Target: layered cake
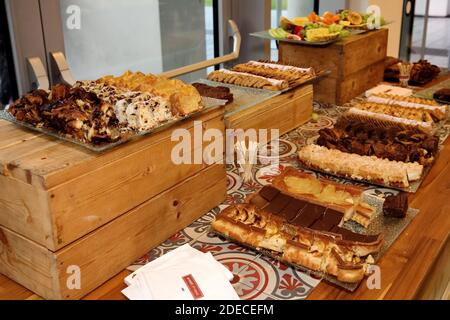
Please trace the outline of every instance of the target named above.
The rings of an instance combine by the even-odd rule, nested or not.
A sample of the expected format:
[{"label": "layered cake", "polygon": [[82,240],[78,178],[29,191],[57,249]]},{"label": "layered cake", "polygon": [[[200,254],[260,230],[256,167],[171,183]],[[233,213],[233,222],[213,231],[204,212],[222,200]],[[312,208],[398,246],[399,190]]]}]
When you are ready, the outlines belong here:
[{"label": "layered cake", "polygon": [[399,194],[386,197],[386,198],[383,205],[383,212],[385,216],[389,217],[402,218],[406,217],[407,212],[409,207],[408,202],[408,196],[405,192],[400,192]]},{"label": "layered cake", "polygon": [[200,83],[193,83],[192,85],[196,88],[202,97],[207,97],[222,100],[226,100],[228,104],[229,103],[233,102],[234,98],[234,97],[229,88],[228,87],[220,86],[214,87],[216,86],[210,86],[206,84]]},{"label": "layered cake", "polygon": [[378,253],[383,243],[383,235],[364,235],[355,233],[342,227],[344,217],[343,213],[327,207],[311,203],[288,195],[268,185],[251,199],[251,203],[229,207],[218,215],[212,225],[215,231],[243,244],[259,249],[269,250],[279,256],[281,260],[335,276],[339,281],[351,283],[358,282],[363,279],[369,265],[374,263],[373,255]]}]

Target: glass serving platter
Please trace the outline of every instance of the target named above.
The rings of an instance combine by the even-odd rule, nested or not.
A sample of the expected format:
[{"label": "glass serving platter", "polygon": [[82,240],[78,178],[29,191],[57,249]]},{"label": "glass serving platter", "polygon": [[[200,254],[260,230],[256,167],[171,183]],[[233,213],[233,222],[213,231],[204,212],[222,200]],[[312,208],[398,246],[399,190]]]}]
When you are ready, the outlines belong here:
[{"label": "glass serving platter", "polygon": [[259,32],[250,33],[250,36],[256,37],[264,39],[273,40],[291,43],[303,45],[314,46],[325,46],[329,44],[333,43],[339,40],[339,36],[334,39],[325,41],[316,42],[301,40],[293,40],[289,39],[277,38],[271,36],[268,31],[261,31]]},{"label": "glass serving platter", "polygon": [[177,124],[192,118],[205,112],[216,108],[220,108],[221,106],[217,104],[211,106],[207,106],[198,111],[172,121],[167,122],[158,127],[148,131],[141,132],[127,131],[122,133],[121,137],[118,141],[107,143],[107,142],[99,144],[87,143],[78,140],[50,128],[39,128],[35,126],[18,120],[8,112],[8,105],[4,110],[0,110],[0,119],[8,121],[17,125],[55,138],[67,142],[69,142],[95,152],[104,152],[128,142],[134,141],[145,136],[159,132]]}]

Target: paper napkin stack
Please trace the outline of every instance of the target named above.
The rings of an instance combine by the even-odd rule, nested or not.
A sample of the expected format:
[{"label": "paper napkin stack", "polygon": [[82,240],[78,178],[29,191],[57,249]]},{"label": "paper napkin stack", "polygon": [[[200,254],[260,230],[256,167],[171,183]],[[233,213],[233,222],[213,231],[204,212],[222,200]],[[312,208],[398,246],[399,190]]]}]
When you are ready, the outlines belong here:
[{"label": "paper napkin stack", "polygon": [[219,262],[215,260],[211,253],[203,253],[193,248],[187,244],[172,251],[142,267],[126,278],[125,283],[129,286],[121,292],[131,300],[240,300],[230,282],[233,278],[233,274]]}]

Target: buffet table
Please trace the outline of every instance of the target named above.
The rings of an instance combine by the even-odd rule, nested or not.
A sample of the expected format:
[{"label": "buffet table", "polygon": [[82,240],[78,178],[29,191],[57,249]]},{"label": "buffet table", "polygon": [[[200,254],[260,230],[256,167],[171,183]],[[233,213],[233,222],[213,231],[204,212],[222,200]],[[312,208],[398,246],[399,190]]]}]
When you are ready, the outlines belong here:
[{"label": "buffet table", "polygon": [[[450,143],[448,139],[436,163],[416,194],[410,195],[410,206],[421,211],[382,258],[378,264],[381,268],[381,290],[369,290],[363,282],[355,292],[351,293],[322,281],[308,296],[308,299],[406,299],[423,298],[430,299],[442,298],[449,282],[450,276],[449,261],[450,246],[448,238],[450,227],[450,221],[448,217],[450,192],[448,185],[448,177],[450,173]],[[84,297],[86,299],[125,299],[121,292],[125,287],[123,279],[132,272],[124,270],[107,282]],[[0,275],[0,299],[10,298],[21,299],[39,299],[41,298],[5,277]]]}]

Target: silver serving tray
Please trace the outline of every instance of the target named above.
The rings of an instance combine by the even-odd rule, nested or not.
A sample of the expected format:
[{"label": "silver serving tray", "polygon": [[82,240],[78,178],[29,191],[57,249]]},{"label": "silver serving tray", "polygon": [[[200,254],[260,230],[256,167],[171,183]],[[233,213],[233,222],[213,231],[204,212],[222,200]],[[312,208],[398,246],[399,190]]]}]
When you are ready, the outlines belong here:
[{"label": "silver serving tray", "polygon": [[0,119],[8,121],[17,125],[52,137],[60,140],[74,144],[95,152],[104,152],[121,145],[164,130],[169,128],[179,123],[190,119],[210,110],[221,107],[219,104],[214,106],[208,106],[198,111],[183,117],[165,123],[158,127],[148,131],[140,132],[129,131],[124,133],[122,137],[116,142],[97,144],[83,142],[61,133],[50,128],[39,128],[28,123],[19,121],[8,112],[8,105],[4,110],[0,110]]},{"label": "silver serving tray", "polygon": [[[346,222],[343,227],[351,231],[362,234],[372,235],[382,233],[384,236],[384,243],[379,253],[373,258],[376,262],[380,259],[415,217],[419,212],[419,210],[410,208],[407,213],[406,217],[402,219],[385,217],[381,212],[374,219],[367,229],[352,221]],[[315,271],[302,266],[284,261],[279,253],[265,249],[253,247],[235,240],[221,233],[216,231],[211,228],[211,232],[232,242],[234,242],[245,247],[258,252],[273,259],[306,273],[336,285],[348,291],[352,292],[356,290],[364,280],[364,279],[357,283],[347,283],[339,281],[336,277],[319,271]],[[372,205],[375,201],[376,206],[383,206],[383,199],[370,195],[370,197],[379,199],[378,200],[372,199]]]}]

